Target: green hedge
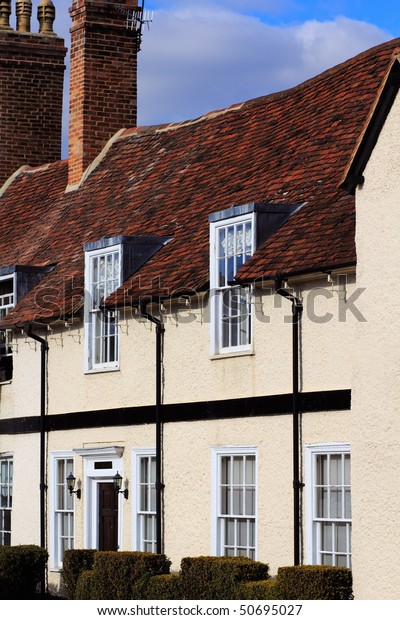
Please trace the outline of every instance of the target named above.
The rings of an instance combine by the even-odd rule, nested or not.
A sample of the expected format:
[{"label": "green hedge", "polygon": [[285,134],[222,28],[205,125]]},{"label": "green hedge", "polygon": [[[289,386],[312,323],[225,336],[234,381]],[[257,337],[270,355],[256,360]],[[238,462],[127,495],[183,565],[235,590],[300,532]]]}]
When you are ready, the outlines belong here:
[{"label": "green hedge", "polygon": [[63,561],[63,567],[62,574],[66,597],[69,599],[74,599],[79,578],[83,571],[87,571],[92,569],[94,564],[94,557],[97,551],[93,549],[75,549],[65,551]]},{"label": "green hedge", "polygon": [[279,593],[277,585],[277,579],[271,579],[252,582],[245,582],[240,584],[238,592],[241,600],[279,600]]},{"label": "green hedge", "polygon": [[21,545],[19,546],[0,546],[0,600],[7,600],[17,599],[22,600],[32,599],[36,594],[42,581],[44,581],[48,554],[46,550],[36,545]]},{"label": "green hedge", "polygon": [[352,574],[350,570],[345,568],[317,565],[306,565],[304,566],[284,567],[278,568],[278,586],[280,595],[279,598],[289,600],[347,600],[352,598]]},{"label": "green hedge", "polygon": [[182,599],[189,600],[224,600],[241,599],[238,584],[247,581],[256,581],[268,579],[268,565],[243,557],[210,557],[202,556],[195,558],[183,558],[181,564],[181,575]]},{"label": "green hedge", "polygon": [[96,596],[95,592],[96,588],[95,583],[95,576],[93,570],[84,570],[80,575],[77,582],[75,591],[74,595],[74,599],[79,600],[96,600]]},{"label": "green hedge", "polygon": [[64,578],[71,598],[82,600],[284,600],[346,600],[352,598],[352,577],[350,569],[312,565],[279,568],[277,578],[269,579],[268,565],[241,557],[209,557],[183,558],[179,575],[169,574],[170,562],[166,556],[139,552],[97,552],[93,550],[66,551],[64,562]]},{"label": "green hedge", "polygon": [[146,590],[146,600],[182,600],[181,581],[180,575],[176,574],[167,574],[165,575],[158,575],[150,578]]},{"label": "green hedge", "polygon": [[96,552],[94,558],[94,564],[90,576],[84,573],[79,578],[75,595],[89,597],[93,600],[143,600],[147,598],[147,590],[150,578],[157,575],[168,574],[171,563],[164,554],[155,554],[140,552]]}]

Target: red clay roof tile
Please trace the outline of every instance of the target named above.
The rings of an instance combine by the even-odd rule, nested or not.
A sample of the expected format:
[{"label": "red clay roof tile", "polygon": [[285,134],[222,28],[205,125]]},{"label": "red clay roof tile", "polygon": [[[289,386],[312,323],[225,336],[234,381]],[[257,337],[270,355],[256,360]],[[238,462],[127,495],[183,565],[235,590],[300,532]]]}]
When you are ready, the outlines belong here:
[{"label": "red clay roof tile", "polygon": [[393,54],[400,45],[400,40],[395,40],[372,49],[290,90],[263,97],[185,123],[124,130],[77,191],[64,194],[67,178],[67,161],[36,169],[23,171],[0,197],[0,265],[57,265],[17,306],[2,325],[65,317],[80,310],[83,296],[84,243],[115,235],[151,235],[170,236],[174,239],[157,253],[111,297],[113,303],[135,303],[142,294],[168,295],[178,292],[203,289],[207,286],[209,265],[209,214],[234,205],[252,202],[305,203],[255,254],[243,267],[239,275],[244,279],[268,278],[280,273],[303,272],[346,264],[355,264],[354,227],[354,198],[339,187],[349,161],[364,127]]}]

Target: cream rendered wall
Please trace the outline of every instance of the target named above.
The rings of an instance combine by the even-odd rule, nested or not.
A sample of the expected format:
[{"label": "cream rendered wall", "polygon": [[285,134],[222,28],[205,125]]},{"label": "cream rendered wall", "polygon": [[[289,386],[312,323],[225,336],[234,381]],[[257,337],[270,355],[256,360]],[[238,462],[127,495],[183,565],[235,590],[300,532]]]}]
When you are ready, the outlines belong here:
[{"label": "cream rendered wall", "polygon": [[[187,402],[291,393],[291,303],[284,299],[258,290],[255,301],[254,348],[251,355],[227,356],[210,356],[210,319],[207,298],[203,307],[196,306],[190,311],[173,306],[171,311],[165,318],[164,361],[164,403]],[[153,404],[155,396],[155,328],[149,323],[134,316],[121,321],[121,337],[120,368],[116,371],[84,374],[83,325],[69,329],[54,327],[51,331],[37,333],[48,338],[49,348],[48,375],[49,413],[63,413]],[[352,337],[355,318],[348,312],[345,323],[338,320],[339,299],[342,293],[337,284],[335,275],[332,285],[326,279],[294,284],[296,294],[301,295],[304,301],[304,312],[301,331],[302,364],[301,387],[302,391],[313,391],[349,388],[351,383],[352,363]],[[0,388],[1,417],[15,417],[39,414],[40,347],[18,335],[14,362],[15,367],[13,382]],[[349,276],[346,291],[348,297],[354,290],[354,276]]]},{"label": "cream rendered wall", "polygon": [[400,546],[398,528],[400,509],[400,494],[398,481],[400,466],[400,294],[398,283],[400,279],[400,251],[399,242],[400,220],[400,98],[398,95],[364,173],[366,183],[356,191],[357,223],[358,286],[366,288],[360,299],[360,307],[368,322],[357,324],[354,371],[351,438],[352,464],[354,583],[356,597],[362,599],[397,599],[400,594]]},{"label": "cream rendered wall", "polygon": [[13,500],[11,520],[11,545],[28,544],[40,544],[40,524],[39,517],[40,513],[39,492],[39,460],[40,456],[39,439],[39,434],[28,434],[24,435],[0,436],[0,453],[12,454],[13,460]]},{"label": "cream rendered wall", "polygon": [[11,383],[0,386],[0,413],[1,419],[7,418],[29,416],[39,414],[40,402],[40,345],[32,340],[28,339],[23,336],[18,336],[16,340],[13,357],[13,379]]},{"label": "cream rendered wall", "polygon": [[[212,550],[211,504],[212,500],[212,448],[229,446],[234,447],[256,446],[258,456],[258,560],[269,563],[271,574],[275,574],[279,566],[290,564],[293,560],[292,455],[292,415],[240,419],[169,423],[164,425],[164,446],[165,552],[172,561],[172,570],[178,570],[182,557],[211,554]],[[114,427],[49,433],[49,452],[82,448],[99,448],[109,446],[123,446],[123,478],[128,480],[130,496],[127,501],[122,498],[123,522],[122,550],[133,549],[132,526],[135,486],[132,476],[132,449],[137,448],[150,448],[155,446],[155,425],[140,425],[129,427]],[[307,444],[347,441],[349,436],[350,411],[309,413],[302,415],[302,456]],[[82,547],[84,538],[85,489],[84,482],[84,458],[75,454],[75,476],[82,484],[82,500],[75,500],[76,547]],[[56,588],[59,583],[59,573],[53,572],[49,579]]]}]

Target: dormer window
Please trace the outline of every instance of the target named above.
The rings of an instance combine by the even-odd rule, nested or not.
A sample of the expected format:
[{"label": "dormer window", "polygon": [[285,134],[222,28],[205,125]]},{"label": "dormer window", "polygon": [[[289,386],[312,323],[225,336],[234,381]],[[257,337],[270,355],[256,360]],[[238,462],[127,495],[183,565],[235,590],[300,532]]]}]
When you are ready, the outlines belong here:
[{"label": "dormer window", "polygon": [[86,253],[85,291],[86,295],[85,303],[86,343],[86,370],[115,369],[119,367],[119,338],[118,313],[103,309],[102,305],[109,295],[121,285],[121,248],[119,244],[113,246],[92,251]]},{"label": "dormer window", "polygon": [[252,351],[253,325],[252,308],[253,286],[241,286],[234,283],[235,276],[242,266],[262,243],[282,226],[292,214],[299,210],[301,204],[288,205],[265,203],[251,203],[234,207],[209,215],[210,229],[210,278],[211,300],[211,354],[226,354]]},{"label": "dormer window", "polygon": [[232,285],[233,279],[240,268],[254,252],[254,213],[213,224],[211,228],[211,287],[213,291],[213,314],[214,318],[213,353],[227,353],[236,351],[247,350],[251,347],[252,333],[251,298],[252,293],[251,288]]},{"label": "dormer window", "polygon": [[[8,382],[12,380],[13,369],[12,348],[12,331],[7,329],[0,331],[0,384]],[[10,276],[0,276],[0,320],[3,320],[8,312],[15,306],[15,280],[14,275]]]},{"label": "dormer window", "polygon": [[114,237],[105,237],[98,241],[84,244],[85,260],[85,372],[93,372],[107,370],[115,370],[119,368],[119,354],[120,332],[118,324],[119,311],[105,308],[105,303],[108,297],[130,276],[166,244],[170,241],[172,237],[138,236],[118,236]]}]

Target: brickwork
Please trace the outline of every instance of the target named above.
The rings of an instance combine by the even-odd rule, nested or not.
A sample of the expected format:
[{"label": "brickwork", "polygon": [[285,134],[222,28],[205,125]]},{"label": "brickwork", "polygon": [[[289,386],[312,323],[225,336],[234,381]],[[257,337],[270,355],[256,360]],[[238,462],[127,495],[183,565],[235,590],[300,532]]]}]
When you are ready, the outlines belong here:
[{"label": "brickwork", "polygon": [[109,139],[121,128],[135,126],[137,121],[137,43],[135,31],[127,28],[123,7],[124,2],[117,3],[100,0],[74,0],[70,12],[72,21],[70,107],[69,158],[69,185],[76,185],[87,167],[99,153]]},{"label": "brickwork", "polygon": [[34,166],[61,159],[62,98],[63,94],[64,62],[66,51],[63,40],[55,36],[46,36],[41,34],[16,32],[11,30],[0,30],[0,187],[16,169],[26,164]]}]

